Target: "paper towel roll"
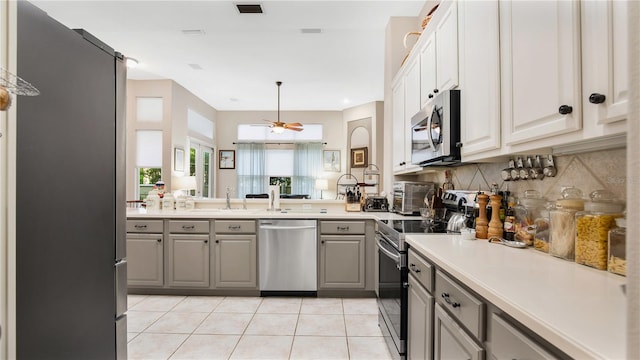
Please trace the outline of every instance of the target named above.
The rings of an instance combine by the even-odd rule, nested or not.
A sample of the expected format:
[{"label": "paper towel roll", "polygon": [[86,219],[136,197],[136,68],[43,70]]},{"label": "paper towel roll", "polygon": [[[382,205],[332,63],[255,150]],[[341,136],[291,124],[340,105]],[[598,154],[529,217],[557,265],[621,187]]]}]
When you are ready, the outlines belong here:
[{"label": "paper towel roll", "polygon": [[270,185],[269,188],[269,209],[271,210],[275,210],[280,209],[280,187],[276,185]]}]

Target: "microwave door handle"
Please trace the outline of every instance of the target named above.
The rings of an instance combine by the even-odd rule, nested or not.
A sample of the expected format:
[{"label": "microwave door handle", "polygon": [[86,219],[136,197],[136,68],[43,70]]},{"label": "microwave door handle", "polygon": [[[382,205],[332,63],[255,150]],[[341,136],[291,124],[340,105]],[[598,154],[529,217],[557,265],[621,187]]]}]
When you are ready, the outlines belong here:
[{"label": "microwave door handle", "polygon": [[431,151],[435,151],[436,149],[433,139],[432,134],[432,124],[433,114],[436,110],[435,105],[434,108],[428,118],[427,124],[428,130],[427,128],[428,133],[428,137],[427,138],[429,142]]}]

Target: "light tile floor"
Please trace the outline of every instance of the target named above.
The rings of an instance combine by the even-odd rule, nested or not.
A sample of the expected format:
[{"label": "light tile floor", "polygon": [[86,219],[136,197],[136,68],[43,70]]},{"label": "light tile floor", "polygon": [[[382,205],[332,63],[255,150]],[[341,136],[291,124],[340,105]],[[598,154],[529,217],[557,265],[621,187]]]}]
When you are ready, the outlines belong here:
[{"label": "light tile floor", "polygon": [[241,297],[128,295],[128,358],[149,360],[180,359],[299,359],[392,359],[377,323],[377,308],[376,299]]}]

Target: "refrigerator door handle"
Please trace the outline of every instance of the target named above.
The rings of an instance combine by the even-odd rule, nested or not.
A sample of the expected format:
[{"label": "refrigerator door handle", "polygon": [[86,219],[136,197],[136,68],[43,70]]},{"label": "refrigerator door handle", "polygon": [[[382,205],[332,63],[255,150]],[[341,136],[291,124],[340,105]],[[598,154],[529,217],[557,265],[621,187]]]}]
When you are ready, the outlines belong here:
[{"label": "refrigerator door handle", "polygon": [[127,310],[127,264],[126,260],[121,260],[116,263],[114,267],[115,275],[115,293],[116,307],[114,313],[114,318],[118,318],[124,314]]}]

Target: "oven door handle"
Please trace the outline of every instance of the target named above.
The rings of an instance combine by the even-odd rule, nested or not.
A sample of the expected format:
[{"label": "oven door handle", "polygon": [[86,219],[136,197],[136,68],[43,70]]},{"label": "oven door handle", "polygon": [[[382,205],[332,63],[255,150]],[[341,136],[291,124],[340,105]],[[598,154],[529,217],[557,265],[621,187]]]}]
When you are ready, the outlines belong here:
[{"label": "oven door handle", "polygon": [[401,260],[401,256],[395,254],[388,250],[383,246],[382,241],[385,241],[378,238],[376,238],[378,249],[382,252],[387,256],[392,259],[397,263],[395,264],[400,264]]}]

